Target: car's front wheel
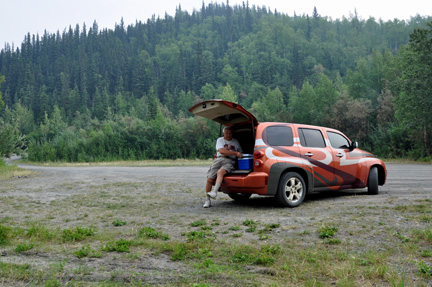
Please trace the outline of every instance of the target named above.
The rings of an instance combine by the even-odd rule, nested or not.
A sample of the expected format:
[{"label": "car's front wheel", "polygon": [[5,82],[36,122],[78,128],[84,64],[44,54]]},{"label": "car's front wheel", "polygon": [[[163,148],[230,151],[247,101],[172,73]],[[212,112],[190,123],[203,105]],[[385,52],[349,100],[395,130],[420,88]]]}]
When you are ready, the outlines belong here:
[{"label": "car's front wheel", "polygon": [[237,202],[244,202],[248,200],[251,196],[253,194],[243,193],[228,193],[228,195],[229,197]]},{"label": "car's front wheel", "polygon": [[377,167],[371,167],[369,174],[367,186],[368,188],[368,194],[374,195],[378,194],[379,189],[378,185],[378,171]]},{"label": "car's front wheel", "polygon": [[301,204],[305,198],[306,192],[306,186],[302,176],[295,172],[290,172],[283,174],[281,178],[280,178],[278,190],[276,197],[280,204],[286,207],[295,207]]}]

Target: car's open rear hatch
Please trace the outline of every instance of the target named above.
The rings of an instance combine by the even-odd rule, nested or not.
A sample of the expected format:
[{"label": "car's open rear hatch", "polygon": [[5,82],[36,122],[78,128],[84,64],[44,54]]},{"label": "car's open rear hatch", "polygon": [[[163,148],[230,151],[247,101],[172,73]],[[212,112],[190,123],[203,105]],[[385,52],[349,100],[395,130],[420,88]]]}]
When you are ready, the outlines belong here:
[{"label": "car's open rear hatch", "polygon": [[188,110],[195,115],[203,117],[224,125],[230,125],[244,123],[252,123],[255,127],[258,123],[255,117],[241,106],[235,103],[227,101],[221,100],[208,100],[195,105]]}]

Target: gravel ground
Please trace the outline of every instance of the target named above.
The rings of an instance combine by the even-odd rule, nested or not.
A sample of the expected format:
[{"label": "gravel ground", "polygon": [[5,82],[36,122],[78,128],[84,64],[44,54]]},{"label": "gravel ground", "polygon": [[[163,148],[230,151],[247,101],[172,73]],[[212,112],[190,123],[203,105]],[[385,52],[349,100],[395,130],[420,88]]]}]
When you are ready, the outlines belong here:
[{"label": "gravel ground", "polygon": [[[297,208],[281,208],[273,198],[254,196],[245,203],[237,203],[221,192],[210,209],[203,209],[205,177],[208,167],[113,167],[109,166],[55,167],[45,167],[20,164],[19,166],[33,171],[31,176],[4,180],[0,185],[0,223],[22,226],[34,222],[61,229],[77,226],[94,226],[103,231],[113,229],[112,221],[116,219],[124,220],[128,224],[115,229],[130,236],[143,226],[152,226],[167,234],[174,240],[184,240],[183,233],[191,230],[190,223],[200,219],[219,224],[213,227],[219,241],[228,241],[247,244],[259,242],[258,234],[245,232],[241,237],[236,238],[226,231],[230,226],[241,226],[248,219],[258,222],[261,227],[267,224],[279,224],[266,241],[270,244],[283,244],[290,240],[302,238],[300,244],[311,245],[319,243],[316,231],[322,224],[332,224],[339,227],[337,237],[353,247],[352,252],[361,252],[367,249],[377,249],[392,244],[395,239],[390,233],[406,234],[414,228],[430,228],[430,223],[414,220],[417,214],[409,212],[409,206],[425,205],[427,210],[432,210],[432,165],[408,164],[387,164],[388,176],[386,184],[380,187],[379,195],[367,195],[366,189],[308,195],[303,203]],[[75,258],[65,250],[39,250],[34,252],[16,253],[7,248],[2,248],[0,258],[1,262],[28,263],[42,268],[63,262],[70,271],[84,265],[92,271],[82,276],[85,281],[96,282],[112,279],[114,271],[122,281],[122,272],[128,273],[132,268],[135,272],[148,274],[145,283],[155,284],[179,280],[191,272],[191,267],[177,261],[171,261],[167,254],[138,254],[135,260],[121,260],[112,254],[99,258]]]}]

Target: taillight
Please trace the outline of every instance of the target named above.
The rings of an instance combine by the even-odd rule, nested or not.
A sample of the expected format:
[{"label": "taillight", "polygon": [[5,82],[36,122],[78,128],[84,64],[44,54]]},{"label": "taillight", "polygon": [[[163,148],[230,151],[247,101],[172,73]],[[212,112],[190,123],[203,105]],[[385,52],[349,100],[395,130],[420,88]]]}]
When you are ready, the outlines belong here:
[{"label": "taillight", "polygon": [[261,167],[263,165],[263,161],[258,159],[259,160],[255,160],[254,165],[256,167]]},{"label": "taillight", "polygon": [[259,159],[263,157],[264,156],[264,152],[259,150],[258,150],[254,152],[254,157],[257,159]]}]

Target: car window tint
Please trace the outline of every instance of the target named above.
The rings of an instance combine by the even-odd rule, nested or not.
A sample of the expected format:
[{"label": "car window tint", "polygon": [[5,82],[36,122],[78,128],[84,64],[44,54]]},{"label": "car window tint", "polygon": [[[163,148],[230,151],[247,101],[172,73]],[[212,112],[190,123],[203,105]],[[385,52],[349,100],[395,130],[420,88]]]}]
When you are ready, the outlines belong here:
[{"label": "car window tint", "polygon": [[342,135],[337,133],[331,132],[327,132],[331,145],[334,148],[349,148],[350,144],[349,140]]},{"label": "car window tint", "polygon": [[266,129],[267,137],[267,141],[270,146],[293,146],[293,133],[291,128],[286,126],[271,126]]},{"label": "car window tint", "polygon": [[326,147],[325,142],[322,134],[320,130],[314,129],[299,129],[300,139],[302,146],[309,147]]}]

